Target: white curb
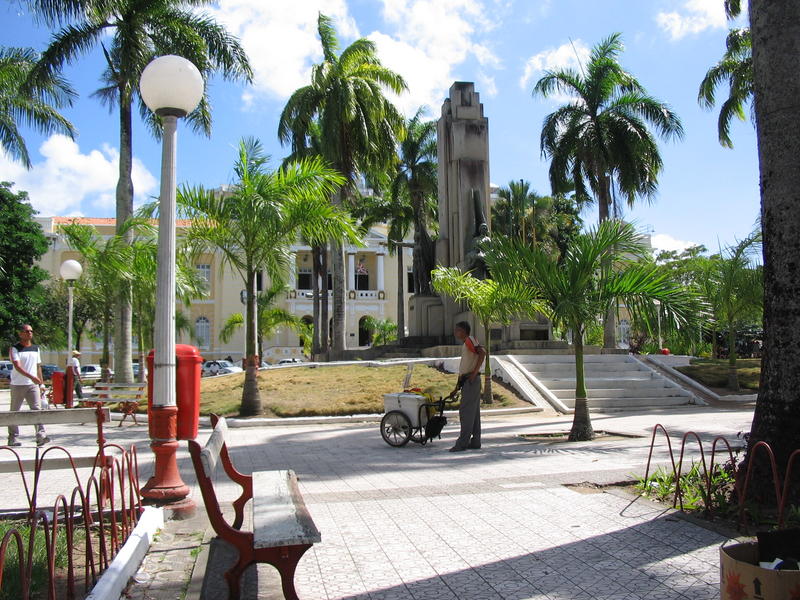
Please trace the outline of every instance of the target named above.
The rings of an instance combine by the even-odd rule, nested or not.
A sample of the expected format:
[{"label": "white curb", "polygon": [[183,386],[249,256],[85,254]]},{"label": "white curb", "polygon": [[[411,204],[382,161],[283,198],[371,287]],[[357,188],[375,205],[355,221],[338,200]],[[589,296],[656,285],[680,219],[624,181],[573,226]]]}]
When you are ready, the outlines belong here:
[{"label": "white curb", "polygon": [[86,600],[118,600],[130,579],[136,572],[141,564],[153,540],[155,533],[164,526],[163,509],[147,506],[144,510],[135,528],[108,568],[99,579]]}]

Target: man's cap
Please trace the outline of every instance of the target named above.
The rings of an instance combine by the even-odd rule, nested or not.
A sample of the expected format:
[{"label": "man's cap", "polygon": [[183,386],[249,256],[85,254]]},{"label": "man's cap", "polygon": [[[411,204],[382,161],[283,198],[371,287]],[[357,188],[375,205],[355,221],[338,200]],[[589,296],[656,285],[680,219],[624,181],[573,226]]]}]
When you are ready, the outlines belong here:
[{"label": "man's cap", "polygon": [[72,353],[73,356],[79,356],[82,354],[77,350],[73,350]]}]

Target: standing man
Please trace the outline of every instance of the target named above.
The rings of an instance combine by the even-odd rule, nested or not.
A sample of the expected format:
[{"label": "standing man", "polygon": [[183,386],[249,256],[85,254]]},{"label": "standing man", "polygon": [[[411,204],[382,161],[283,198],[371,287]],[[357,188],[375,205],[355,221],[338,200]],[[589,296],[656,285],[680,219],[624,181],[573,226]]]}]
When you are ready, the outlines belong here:
[{"label": "standing man", "polygon": [[479,449],[481,444],[480,406],[481,388],[480,370],[486,355],[486,351],[476,338],[470,335],[471,329],[468,322],[462,321],[455,324],[454,335],[458,341],[462,343],[462,352],[459,369],[459,376],[455,392],[461,388],[462,394],[459,411],[460,427],[460,434],[450,452],[458,452],[470,449]]},{"label": "standing man", "polygon": [[[11,411],[19,411],[24,400],[31,410],[42,410],[41,397],[44,386],[41,365],[41,358],[38,346],[32,344],[33,332],[31,325],[25,324],[20,327],[19,334],[20,341],[10,348],[10,357],[13,367],[10,378],[11,404]],[[37,446],[42,446],[50,441],[42,424],[36,424],[36,440]],[[19,426],[8,426],[8,446],[19,446],[22,444],[16,440],[19,433]]]},{"label": "standing man", "polygon": [[80,365],[79,358],[82,354],[77,350],[72,350],[72,356],[69,361],[69,367],[72,371],[74,384],[74,391],[76,396],[79,400],[83,400],[82,387]]}]

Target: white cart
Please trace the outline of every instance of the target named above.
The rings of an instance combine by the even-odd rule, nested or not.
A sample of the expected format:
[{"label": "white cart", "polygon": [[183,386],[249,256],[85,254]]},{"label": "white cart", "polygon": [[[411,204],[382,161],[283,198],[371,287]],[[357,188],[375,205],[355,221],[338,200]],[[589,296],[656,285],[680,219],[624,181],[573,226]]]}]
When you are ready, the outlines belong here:
[{"label": "white cart", "polygon": [[[439,434],[447,419],[443,415],[445,404],[457,400],[453,395],[434,401],[417,394],[404,392],[384,395],[384,404],[385,414],[380,424],[382,437],[387,444],[396,447],[401,447],[412,441],[423,445]],[[435,433],[431,430],[426,431],[430,419],[432,425],[436,421]]]}]

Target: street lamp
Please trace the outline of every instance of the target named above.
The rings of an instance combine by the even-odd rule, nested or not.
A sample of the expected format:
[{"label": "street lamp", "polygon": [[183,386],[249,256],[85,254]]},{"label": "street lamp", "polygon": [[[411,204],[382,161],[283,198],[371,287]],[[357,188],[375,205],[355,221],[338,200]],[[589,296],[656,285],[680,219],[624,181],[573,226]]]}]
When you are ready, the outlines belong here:
[{"label": "street lamp", "polygon": [[[187,59],[172,55],[157,57],[147,65],[140,78],[140,93],[147,107],[162,119],[163,135],[158,237],[156,300],[156,316],[154,332],[154,381],[150,430],[151,446],[156,458],[155,473],[142,489],[142,496],[154,502],[169,503],[175,508],[191,509],[193,503],[187,499],[189,489],[180,477],[175,456],[177,448],[177,410],[175,392],[175,322],[176,174],[175,170],[176,156],[177,119],[193,111],[204,94],[204,81],[198,69]],[[176,503],[186,505],[179,508]]]},{"label": "street lamp", "polygon": [[663,348],[662,334],[661,327],[661,302],[658,300],[654,300],[654,304],[657,310],[658,342],[658,352],[661,352]]},{"label": "street lamp", "polygon": [[68,259],[61,264],[59,271],[62,278],[66,281],[68,288],[68,316],[67,339],[67,366],[69,366],[70,354],[73,349],[73,342],[72,338],[73,330],[74,284],[77,279],[79,279],[83,271],[81,264],[77,261],[72,259]]}]

